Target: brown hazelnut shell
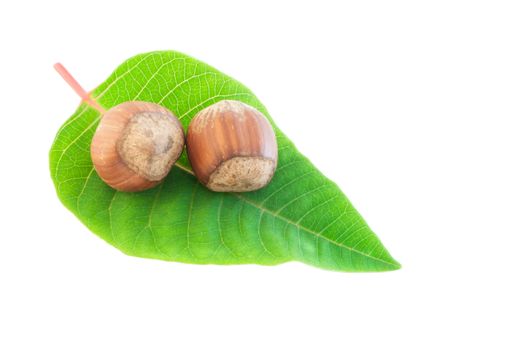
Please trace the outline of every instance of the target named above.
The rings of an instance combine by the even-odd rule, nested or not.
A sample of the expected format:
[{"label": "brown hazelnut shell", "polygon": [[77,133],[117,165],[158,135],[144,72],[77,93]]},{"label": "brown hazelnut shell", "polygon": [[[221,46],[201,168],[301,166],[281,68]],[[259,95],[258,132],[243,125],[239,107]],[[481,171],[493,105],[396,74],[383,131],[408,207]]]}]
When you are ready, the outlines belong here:
[{"label": "brown hazelnut shell", "polygon": [[276,138],[272,126],[264,115],[254,108],[239,101],[223,100],[208,107],[201,111],[194,117],[189,126],[187,136],[187,152],[194,172],[200,182],[213,191],[224,192],[243,192],[256,190],[265,186],[271,179],[276,168],[278,156]]},{"label": "brown hazelnut shell", "polygon": [[[179,157],[184,146],[184,132],[180,121],[168,109],[153,103],[138,101],[129,101],[118,105],[107,111],[102,117],[91,143],[91,158],[96,171],[103,181],[116,190],[128,192],[142,191],[156,186],[168,173],[173,164]],[[160,142],[167,142],[166,136],[170,139],[170,155],[158,161],[159,165],[153,177],[149,169],[142,171],[155,156]],[[138,169],[133,165],[136,158],[142,161]],[[166,135],[167,126],[171,133]],[[163,134],[164,139],[159,137],[159,132]],[[164,169],[159,169],[160,165]]]}]

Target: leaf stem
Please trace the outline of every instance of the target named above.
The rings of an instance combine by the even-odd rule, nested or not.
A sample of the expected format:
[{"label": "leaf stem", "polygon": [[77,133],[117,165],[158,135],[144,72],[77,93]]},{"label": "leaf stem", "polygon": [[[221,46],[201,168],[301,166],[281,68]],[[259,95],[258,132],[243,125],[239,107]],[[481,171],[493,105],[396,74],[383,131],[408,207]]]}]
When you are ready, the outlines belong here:
[{"label": "leaf stem", "polygon": [[77,81],[61,63],[57,63],[53,66],[65,81],[76,93],[83,101],[97,110],[102,114],[107,111],[95,100],[92,97]]}]

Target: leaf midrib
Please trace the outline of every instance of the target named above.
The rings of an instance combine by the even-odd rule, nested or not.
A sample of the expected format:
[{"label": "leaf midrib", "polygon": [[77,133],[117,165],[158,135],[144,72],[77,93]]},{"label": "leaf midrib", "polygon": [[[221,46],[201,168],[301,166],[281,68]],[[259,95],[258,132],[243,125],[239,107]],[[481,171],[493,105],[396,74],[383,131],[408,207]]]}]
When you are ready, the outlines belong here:
[{"label": "leaf midrib", "polygon": [[[308,233],[312,234],[318,238],[321,238],[337,246],[379,262],[399,268],[399,265],[373,256],[333,240],[296,222],[294,222],[278,213],[261,206],[259,204],[244,197],[238,193],[230,192],[225,192],[226,194],[231,195],[241,200],[257,209],[267,213],[289,224],[293,225],[302,230]],[[176,161],[175,166],[193,176],[195,176],[192,170],[177,162]]]}]

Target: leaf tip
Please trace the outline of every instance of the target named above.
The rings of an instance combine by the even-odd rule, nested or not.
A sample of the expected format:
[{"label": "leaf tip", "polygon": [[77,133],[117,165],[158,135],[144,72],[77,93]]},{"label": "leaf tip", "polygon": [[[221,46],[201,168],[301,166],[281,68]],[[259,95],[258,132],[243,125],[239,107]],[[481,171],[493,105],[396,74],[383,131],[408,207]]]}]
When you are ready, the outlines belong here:
[{"label": "leaf tip", "polygon": [[390,258],[383,261],[384,263],[380,271],[386,271],[386,272],[390,271],[394,271],[398,270],[402,268],[402,266],[399,262],[394,259],[390,257]]}]

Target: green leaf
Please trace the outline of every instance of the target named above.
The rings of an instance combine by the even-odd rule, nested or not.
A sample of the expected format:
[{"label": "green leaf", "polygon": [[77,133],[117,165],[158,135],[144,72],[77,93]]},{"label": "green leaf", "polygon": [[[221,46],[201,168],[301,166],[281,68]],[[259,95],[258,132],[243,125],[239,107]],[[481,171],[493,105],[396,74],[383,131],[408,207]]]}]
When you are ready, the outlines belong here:
[{"label": "green leaf", "polygon": [[92,92],[92,96],[106,109],[126,101],[137,100],[156,102],[175,112],[186,128],[194,115],[207,106],[224,99],[238,100],[257,108],[269,118],[275,130],[279,148],[279,163],[274,177],[269,185],[259,191],[247,193],[214,193],[203,187],[191,173],[187,156],[183,156],[162,184],[148,191],[137,193],[127,193],[115,191],[102,182],[93,168],[90,156],[90,143],[101,116],[96,110],[83,103],[74,114],[59,130],[50,152],[51,174],[60,200],[70,210],[94,233],[127,254],[142,257],[201,264],[239,264],[252,263],[272,265],[294,260],[327,269],[342,271],[382,271],[398,269],[400,265],[393,259],[340,189],[317,170],[276,126],[259,100],[245,86],[207,65],[183,54],[171,51],[162,51],[138,55],[126,61],[101,85]]}]

